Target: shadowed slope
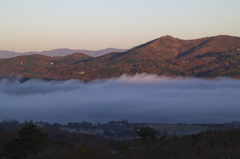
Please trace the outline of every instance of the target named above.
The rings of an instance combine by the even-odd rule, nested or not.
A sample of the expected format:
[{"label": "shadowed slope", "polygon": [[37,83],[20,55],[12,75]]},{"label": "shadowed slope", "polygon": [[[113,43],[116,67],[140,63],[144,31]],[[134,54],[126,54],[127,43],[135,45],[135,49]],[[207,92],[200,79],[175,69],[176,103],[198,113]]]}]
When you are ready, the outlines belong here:
[{"label": "shadowed slope", "polygon": [[222,36],[208,37],[192,40],[183,40],[167,36],[162,37],[149,42],[122,53],[116,52],[109,53],[105,55],[94,58],[84,54],[78,53],[62,57],[50,57],[38,55],[23,56],[7,59],[0,59],[0,76],[12,74],[21,74],[27,77],[37,77],[46,78],[65,79],[76,78],[87,81],[99,78],[105,78],[118,77],[124,73],[128,74],[143,73],[143,72],[161,75],[178,75],[204,77],[230,76],[233,77],[240,78],[240,38],[236,37],[220,35]]},{"label": "shadowed slope", "polygon": [[230,51],[238,47],[240,47],[240,39],[236,37],[226,36],[221,35],[223,36],[209,37],[193,40],[183,40],[171,37],[172,36],[165,36],[139,46],[122,54],[123,56],[123,54],[131,58],[140,58],[147,59],[162,60],[169,59],[178,58],[182,57],[193,58],[198,55],[203,55],[203,54],[211,52],[212,53],[216,53]]}]

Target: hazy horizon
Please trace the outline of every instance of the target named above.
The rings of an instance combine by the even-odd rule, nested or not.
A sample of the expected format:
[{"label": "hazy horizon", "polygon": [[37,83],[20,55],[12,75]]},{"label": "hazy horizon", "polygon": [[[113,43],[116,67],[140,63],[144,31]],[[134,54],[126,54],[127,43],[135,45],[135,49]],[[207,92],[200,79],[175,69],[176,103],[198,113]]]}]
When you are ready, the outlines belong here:
[{"label": "hazy horizon", "polygon": [[98,50],[94,50],[80,49],[81,48],[77,49],[65,48],[59,48],[47,50],[39,51],[33,51],[21,52],[17,52],[9,50],[0,50],[1,51],[7,51],[17,53],[21,53],[19,54],[24,53],[28,53],[35,52],[39,53],[48,51],[59,50],[66,50],[64,49],[69,50],[77,50],[90,51],[94,52],[95,51],[101,51],[109,49],[117,49],[126,50],[123,48],[124,49],[120,48],[117,48],[109,47],[107,48]]},{"label": "hazy horizon", "polygon": [[[18,53],[24,53],[35,52],[39,53],[47,51],[59,50],[63,49],[64,51],[64,49],[71,50],[77,50],[92,51],[100,51],[108,49],[118,49],[125,50],[129,50],[136,47],[144,44],[150,42],[148,41],[145,42],[135,46],[133,46],[129,48],[119,48],[109,47],[101,49],[96,50],[92,50],[77,48],[79,49],[65,48],[56,48],[47,50],[37,51],[31,50],[33,51],[18,52],[10,50],[0,50],[1,51],[6,51]],[[209,37],[210,36],[205,36],[207,37],[202,37],[190,39],[183,39],[175,37],[172,38],[174,38],[184,40],[195,40],[197,39]],[[170,35],[165,35],[151,40],[150,41],[166,36],[172,36]],[[217,36],[232,36],[230,35],[214,35]],[[234,36],[232,37],[236,37],[238,36]]]},{"label": "hazy horizon", "polygon": [[240,32],[239,11],[240,1],[236,0],[229,1],[225,0],[198,1],[184,0],[181,1],[175,0],[166,1],[162,0],[123,0],[119,1],[105,0],[80,1],[74,0],[67,1],[63,0],[54,1],[40,0],[30,1],[32,0],[12,0],[10,1],[0,1],[0,8],[1,12],[0,17],[1,24],[0,29],[1,34],[0,39],[0,50],[5,50],[17,52],[23,52],[36,51],[38,52],[60,48],[92,50],[100,50],[111,47],[122,49],[128,49],[166,35],[170,35],[174,37],[187,40],[219,35],[227,35],[240,37]]}]

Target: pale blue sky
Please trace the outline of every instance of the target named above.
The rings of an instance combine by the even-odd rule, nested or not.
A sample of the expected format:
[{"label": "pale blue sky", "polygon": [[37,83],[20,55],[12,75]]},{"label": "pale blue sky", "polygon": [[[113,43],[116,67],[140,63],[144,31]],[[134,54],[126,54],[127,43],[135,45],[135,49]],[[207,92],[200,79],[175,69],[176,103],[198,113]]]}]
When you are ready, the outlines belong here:
[{"label": "pale blue sky", "polygon": [[230,35],[240,37],[240,0],[0,0],[0,50],[5,50],[22,52],[29,51],[40,51],[60,48],[81,49],[97,50],[111,47],[127,49],[165,35],[170,35],[177,38],[186,39],[194,39],[208,36],[223,35]]}]

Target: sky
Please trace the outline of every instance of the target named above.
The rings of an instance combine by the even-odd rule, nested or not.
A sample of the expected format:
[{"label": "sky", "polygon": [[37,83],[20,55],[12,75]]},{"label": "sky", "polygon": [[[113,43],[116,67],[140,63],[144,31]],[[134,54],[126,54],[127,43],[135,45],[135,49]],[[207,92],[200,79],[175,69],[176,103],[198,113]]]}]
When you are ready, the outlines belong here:
[{"label": "sky", "polygon": [[223,35],[240,36],[240,20],[240,0],[143,0],[0,0],[0,50],[4,50],[20,52],[35,51],[41,51],[61,48],[78,49],[99,50],[111,47],[122,49],[129,49],[133,47],[157,38],[167,35],[182,39],[194,39],[208,36]]},{"label": "sky", "polygon": [[86,83],[77,80],[59,81],[46,81],[39,79],[32,79],[22,83],[18,80],[0,79],[0,121],[6,119],[11,120],[15,119],[21,122],[25,120],[42,121],[53,123],[58,122],[62,123],[86,121],[96,123],[98,122],[105,123],[112,120],[119,120],[126,119],[131,122],[178,123],[223,123],[235,121],[240,121],[240,109],[239,105],[240,101],[240,80],[236,80],[228,78],[220,78],[211,80],[196,78],[182,78],[184,77],[171,78],[149,74],[137,74],[134,76],[123,75],[117,78],[102,80],[97,80]]}]

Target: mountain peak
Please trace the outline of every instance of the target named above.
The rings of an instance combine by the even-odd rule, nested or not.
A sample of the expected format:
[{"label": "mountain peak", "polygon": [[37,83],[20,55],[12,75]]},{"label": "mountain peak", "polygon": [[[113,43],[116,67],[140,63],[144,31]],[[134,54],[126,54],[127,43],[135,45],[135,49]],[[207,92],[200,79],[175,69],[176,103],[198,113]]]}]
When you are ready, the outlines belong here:
[{"label": "mountain peak", "polygon": [[161,38],[165,38],[176,39],[170,35],[166,35],[166,36],[159,37]]},{"label": "mountain peak", "polygon": [[129,51],[128,52],[129,56],[133,58],[139,59],[143,58],[144,59],[150,59],[154,60],[159,59],[157,60],[173,59],[182,57],[188,59],[188,58],[192,59],[197,56],[205,56],[207,53],[213,55],[213,54],[225,52],[236,48],[240,47],[240,38],[236,37],[223,35],[203,38],[191,40],[184,40],[172,37],[173,36],[167,35],[166,35],[141,45]]}]

